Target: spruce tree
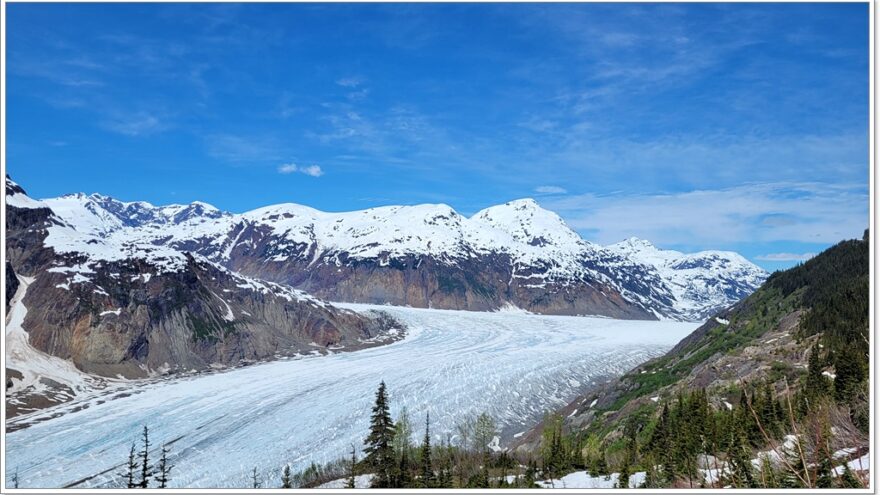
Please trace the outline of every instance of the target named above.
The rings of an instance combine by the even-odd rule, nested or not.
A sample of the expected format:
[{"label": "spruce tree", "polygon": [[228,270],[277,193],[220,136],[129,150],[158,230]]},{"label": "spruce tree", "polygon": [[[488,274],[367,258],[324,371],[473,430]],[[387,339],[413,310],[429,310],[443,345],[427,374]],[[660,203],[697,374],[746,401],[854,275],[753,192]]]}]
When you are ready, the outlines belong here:
[{"label": "spruce tree", "polygon": [[828,381],[822,373],[822,364],[820,355],[821,349],[818,339],[811,350],[808,360],[808,365],[805,389],[806,398],[810,408],[814,405],[817,399],[828,394],[829,390]]},{"label": "spruce tree", "polygon": [[346,488],[352,489],[356,488],[356,468],[357,464],[356,449],[353,443],[351,446],[351,459],[349,465],[349,472],[348,479],[346,484]]},{"label": "spruce tree", "polygon": [[135,481],[136,472],[138,468],[136,448],[134,442],[132,442],[128,458],[126,475],[127,481],[127,489],[135,488],[138,486]]},{"label": "spruce tree", "polygon": [[425,434],[421,450],[421,486],[424,488],[432,488],[434,485],[434,474],[431,455],[430,428],[430,422],[429,413],[426,414]]},{"label": "spruce tree", "polygon": [[19,487],[19,478],[18,469],[17,467],[12,477],[12,487],[16,489],[20,488]]},{"label": "spruce tree", "polygon": [[148,488],[149,480],[152,474],[152,468],[149,463],[149,447],[150,447],[148,427],[145,425],[143,429],[142,438],[142,450],[139,454],[141,461],[141,477],[138,486],[140,488]]},{"label": "spruce tree", "polygon": [[394,484],[395,487],[402,488],[410,487],[412,485],[411,464],[409,454],[409,449],[402,451],[396,475],[396,480]]},{"label": "spruce tree", "polygon": [[845,348],[837,352],[835,363],[834,362],[836,375],[834,382],[834,397],[837,402],[843,404],[850,404],[856,396],[858,392],[860,383],[867,377],[866,368],[861,364],[862,359],[858,356],[858,351]]},{"label": "spruce tree", "polygon": [[282,484],[281,488],[286,489],[293,488],[292,484],[290,468],[289,464],[283,468],[281,480],[282,480]]},{"label": "spruce tree", "polygon": [[394,434],[394,425],[390,414],[385,382],[382,381],[377,391],[375,404],[372,411],[370,432],[365,441],[365,463],[374,469],[374,476],[370,485],[374,488],[392,488],[394,483],[395,458],[392,445]]},{"label": "spruce tree", "polygon": [[170,474],[172,467],[174,466],[168,463],[167,455],[170,451],[164,443],[161,450],[161,456],[157,466],[158,474],[155,479],[159,484],[159,488],[167,488],[167,484],[170,480]]}]

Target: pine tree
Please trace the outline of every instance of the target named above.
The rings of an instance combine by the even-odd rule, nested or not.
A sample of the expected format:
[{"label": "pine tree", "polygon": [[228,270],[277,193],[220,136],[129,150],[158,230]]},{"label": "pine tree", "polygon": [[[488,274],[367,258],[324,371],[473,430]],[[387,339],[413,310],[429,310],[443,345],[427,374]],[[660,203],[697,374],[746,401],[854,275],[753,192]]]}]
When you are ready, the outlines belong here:
[{"label": "pine tree", "polygon": [[143,429],[142,438],[142,443],[143,447],[141,452],[139,454],[141,461],[141,477],[138,486],[140,488],[148,488],[149,480],[152,474],[152,468],[149,463],[149,447],[150,447],[148,427],[145,425]]},{"label": "pine tree", "polygon": [[806,398],[809,404],[813,405],[817,399],[828,394],[829,390],[828,381],[822,373],[822,366],[820,354],[821,350],[818,339],[811,350],[808,361],[807,378],[806,377],[805,392]]},{"label": "pine tree", "polygon": [[858,351],[847,348],[838,351],[834,364],[836,375],[834,382],[834,398],[838,403],[847,404],[851,403],[857,394],[860,384],[867,376],[866,369],[862,364]]},{"label": "pine tree", "polygon": [[291,478],[290,465],[285,465],[282,472],[282,484],[281,488],[285,489],[289,489],[293,487]]},{"label": "pine tree", "polygon": [[409,449],[402,451],[396,475],[396,481],[394,485],[399,488],[403,488],[410,487],[412,484],[411,466],[409,453]]},{"label": "pine tree", "polygon": [[136,448],[134,442],[132,442],[128,458],[126,475],[127,481],[127,488],[131,489],[137,487],[135,480],[135,474],[138,468]]},{"label": "pine tree", "polygon": [[[159,488],[167,488],[167,484],[170,480],[169,476],[173,465],[168,463],[167,455],[170,451],[164,443],[161,450],[161,456],[157,467],[158,475],[155,479],[159,484]],[[289,473],[289,467],[288,469],[288,475]]]},{"label": "pine tree", "polygon": [[372,411],[370,435],[365,439],[366,463],[374,469],[374,476],[370,485],[374,488],[392,488],[394,483],[395,458],[392,444],[394,433],[394,424],[390,415],[385,382],[382,381],[376,394],[376,401]]},{"label": "pine tree", "polygon": [[348,479],[346,484],[346,488],[352,489],[356,488],[356,468],[357,464],[356,449],[353,443],[351,446],[351,459],[349,465],[349,474]]},{"label": "pine tree", "polygon": [[741,429],[738,425],[734,425],[731,435],[731,441],[728,450],[728,462],[732,469],[733,485],[738,488],[757,488],[757,484],[754,475],[754,469],[750,459],[750,453],[745,436]]},{"label": "pine tree", "polygon": [[430,422],[429,413],[426,415],[425,434],[421,450],[421,486],[424,488],[432,488],[434,485],[434,474],[431,455],[430,428]]},{"label": "pine tree", "polygon": [[18,489],[19,487],[19,479],[18,468],[16,468],[11,480],[13,488]]}]

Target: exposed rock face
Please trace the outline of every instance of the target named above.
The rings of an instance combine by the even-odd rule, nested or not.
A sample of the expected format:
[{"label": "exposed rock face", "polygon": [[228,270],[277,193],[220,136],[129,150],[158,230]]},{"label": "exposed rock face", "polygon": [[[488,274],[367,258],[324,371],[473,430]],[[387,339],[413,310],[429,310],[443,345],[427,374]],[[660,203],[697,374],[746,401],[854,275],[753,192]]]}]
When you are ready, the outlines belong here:
[{"label": "exposed rock face", "polygon": [[327,299],[351,302],[384,303],[449,309],[492,310],[511,305],[543,314],[593,314],[618,318],[699,320],[718,307],[735,302],[761,283],[767,273],[733,253],[709,252],[690,255],[650,247],[664,262],[660,263],[636,248],[622,249],[617,245],[606,248],[583,240],[555,214],[541,208],[532,200],[520,200],[488,208],[467,219],[445,205],[392,206],[345,213],[326,213],[295,204],[275,205],[234,216],[201,203],[155,207],[146,203],[123,203],[104,196],[78,194],[44,201],[66,221],[108,242],[133,242],[155,249],[165,248],[198,254],[242,274],[296,287]]},{"label": "exposed rock face", "polygon": [[[22,327],[27,331],[27,344],[40,351],[71,361],[82,371],[107,376],[142,377],[150,372],[201,369],[213,364],[229,365],[251,360],[313,352],[318,347],[350,348],[365,345],[363,341],[372,341],[395,322],[369,318],[333,306],[290,287],[244,277],[197,255],[183,253],[149,252],[116,257],[118,246],[72,229],[50,209],[24,195],[22,189],[7,179],[7,305],[18,287],[18,276],[28,277],[29,285],[20,304],[27,308]],[[12,369],[28,363],[8,363]],[[82,245],[82,252],[68,248]],[[136,245],[120,247],[137,251]]]}]

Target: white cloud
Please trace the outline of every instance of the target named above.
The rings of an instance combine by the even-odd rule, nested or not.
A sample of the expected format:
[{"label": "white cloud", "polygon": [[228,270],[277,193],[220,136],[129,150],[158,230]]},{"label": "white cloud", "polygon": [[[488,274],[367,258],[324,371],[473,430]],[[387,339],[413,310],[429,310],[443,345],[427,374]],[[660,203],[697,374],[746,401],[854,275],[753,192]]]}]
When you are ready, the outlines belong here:
[{"label": "white cloud", "polygon": [[294,163],[286,163],[288,164],[283,164],[278,167],[278,172],[282,174],[300,173],[314,177],[321,177],[324,172],[319,165],[299,166]]},{"label": "white cloud", "polygon": [[350,77],[345,77],[337,80],[336,83],[337,85],[348,88],[355,88],[359,86],[363,83],[363,78],[359,76],[352,76]]},{"label": "white cloud", "polygon": [[804,253],[800,254],[794,253],[784,253],[773,253],[756,256],[755,259],[759,261],[804,261],[808,260],[816,255],[816,253]]},{"label": "white cloud", "polygon": [[300,172],[313,177],[320,177],[323,173],[321,167],[317,165],[311,165],[301,169]]},{"label": "white cloud", "polygon": [[540,186],[535,188],[535,192],[543,194],[563,194],[567,193],[567,190],[561,187],[555,186]]},{"label": "white cloud", "polygon": [[764,183],[742,185],[725,189],[699,190],[669,194],[647,195],[622,195],[599,196],[590,194],[553,198],[543,202],[544,206],[559,213],[569,225],[583,233],[586,238],[605,244],[619,241],[633,235],[648,239],[660,245],[681,243],[684,239],[694,244],[717,245],[727,243],[786,241],[817,243],[833,243],[843,239],[860,237],[868,224],[869,198],[864,185],[844,185],[821,183]]},{"label": "white cloud", "polygon": [[157,116],[151,114],[141,113],[130,116],[121,117],[105,121],[102,126],[108,130],[125,135],[134,137],[136,136],[147,135],[164,130],[165,126]]}]

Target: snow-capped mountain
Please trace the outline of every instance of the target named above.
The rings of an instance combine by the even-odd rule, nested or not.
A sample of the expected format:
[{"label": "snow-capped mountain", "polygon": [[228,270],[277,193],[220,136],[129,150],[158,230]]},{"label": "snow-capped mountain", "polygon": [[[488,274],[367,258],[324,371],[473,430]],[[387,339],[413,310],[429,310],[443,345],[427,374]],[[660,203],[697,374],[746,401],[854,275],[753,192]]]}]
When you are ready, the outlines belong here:
[{"label": "snow-capped mountain", "polygon": [[273,205],[240,214],[226,213],[206,204],[155,206],[145,202],[122,202],[105,196],[76,194],[42,201],[71,229],[91,235],[88,241],[73,242],[60,235],[48,237],[57,251],[89,253],[92,258],[118,259],[133,258],[159,259],[169,271],[180,264],[185,253],[198,255],[241,275],[296,287],[323,299],[452,309],[493,310],[510,305],[534,312],[550,314],[595,314],[619,318],[699,320],[751,293],[768,274],[735,253],[715,251],[688,254],[657,249],[648,242],[634,239],[606,247],[584,240],[557,215],[540,207],[533,199],[523,199],[487,208],[467,218],[446,205],[389,206],[334,214],[295,204]]},{"label": "snow-capped mountain", "polygon": [[767,279],[768,273],[737,253],[729,251],[705,251],[687,254],[672,250],[661,250],[648,241],[632,237],[622,242],[608,246],[609,250],[649,267],[653,267],[671,290],[677,303],[677,308],[684,319],[701,320],[719,311],[744,298],[756,290]]},{"label": "snow-capped mountain", "polygon": [[196,253],[147,242],[135,234],[146,227],[187,225],[223,216],[215,209],[201,203],[157,208],[145,203],[122,203],[106,197],[75,195],[40,202],[29,197],[21,187],[6,178],[6,259],[5,270],[7,294],[7,366],[12,372],[12,404],[25,408],[33,399],[42,404],[66,400],[78,392],[78,384],[87,378],[72,376],[70,362],[90,377],[137,377],[164,371],[185,371],[261,359],[317,352],[317,348],[351,349],[377,344],[395,324],[382,317],[371,318],[327,303],[293,287],[242,275]]}]

